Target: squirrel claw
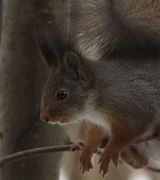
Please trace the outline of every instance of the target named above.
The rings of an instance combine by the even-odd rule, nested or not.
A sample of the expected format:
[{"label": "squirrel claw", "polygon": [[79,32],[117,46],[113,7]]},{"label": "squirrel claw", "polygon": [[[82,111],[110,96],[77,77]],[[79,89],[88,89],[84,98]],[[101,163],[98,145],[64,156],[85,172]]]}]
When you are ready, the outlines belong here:
[{"label": "squirrel claw", "polygon": [[103,170],[103,178],[108,172],[108,167],[101,167],[99,173],[100,174]]},{"label": "squirrel claw", "polygon": [[113,163],[116,167],[116,169],[118,165],[118,161],[119,153],[117,152],[113,152],[113,150],[110,154],[109,151],[104,151],[104,152],[100,158],[99,162],[100,164],[100,173],[103,169],[103,177],[104,177],[106,173],[107,173],[109,168],[109,164],[112,159]]},{"label": "squirrel claw", "polygon": [[88,166],[87,164],[84,166],[80,166],[80,170],[81,169],[83,174],[85,174],[86,170],[88,173],[89,171],[92,167],[93,166]]},{"label": "squirrel claw", "polygon": [[101,157],[98,162],[99,165],[101,162]]},{"label": "squirrel claw", "polygon": [[93,166],[92,165],[91,158],[87,159],[86,157],[86,159],[82,158],[84,159],[80,158],[80,165],[81,163],[80,168],[81,169],[83,174],[87,171],[88,173],[90,169],[92,169]]},{"label": "squirrel claw", "polygon": [[104,169],[101,168],[99,171],[99,175],[103,170],[103,179],[104,177],[107,173],[108,172],[108,168],[104,170]]},{"label": "squirrel claw", "polygon": [[113,164],[114,164],[117,169],[118,164],[118,160],[119,154],[114,153],[112,157]]},{"label": "squirrel claw", "polygon": [[101,162],[100,166],[99,175],[103,170],[103,177],[104,177],[106,173],[107,175],[108,171],[109,165],[108,167],[109,162],[104,161],[106,160],[103,161],[103,159],[99,162]]},{"label": "squirrel claw", "polygon": [[107,173],[103,171],[103,179],[104,177],[106,174]]}]

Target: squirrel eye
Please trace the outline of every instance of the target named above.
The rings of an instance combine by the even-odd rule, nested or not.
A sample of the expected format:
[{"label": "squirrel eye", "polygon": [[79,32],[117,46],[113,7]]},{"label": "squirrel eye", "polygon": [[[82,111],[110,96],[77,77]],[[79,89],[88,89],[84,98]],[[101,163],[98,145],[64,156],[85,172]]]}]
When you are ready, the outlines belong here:
[{"label": "squirrel eye", "polygon": [[58,92],[57,95],[57,100],[64,100],[67,96],[67,92],[64,90],[62,90]]}]

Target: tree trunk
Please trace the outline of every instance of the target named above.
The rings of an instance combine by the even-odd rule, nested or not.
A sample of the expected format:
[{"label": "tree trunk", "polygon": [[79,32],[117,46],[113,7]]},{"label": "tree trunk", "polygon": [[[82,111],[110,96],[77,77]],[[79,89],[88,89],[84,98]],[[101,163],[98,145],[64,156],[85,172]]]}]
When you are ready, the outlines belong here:
[{"label": "tree trunk", "polygon": [[[65,136],[64,131],[58,126],[52,126],[42,122],[39,119],[39,112],[40,100],[47,74],[47,70],[42,59],[37,50],[32,35],[32,24],[31,17],[36,10],[41,11],[45,10],[50,11],[53,7],[53,0],[5,0],[3,3],[3,24],[2,28],[1,51],[0,71],[1,77],[1,106],[1,114],[0,112],[3,136],[2,141],[2,155],[10,154],[22,150],[26,149],[63,143],[63,140]],[[2,168],[2,180],[45,180],[58,179],[60,153],[50,155],[46,155],[16,162],[15,162]]]}]

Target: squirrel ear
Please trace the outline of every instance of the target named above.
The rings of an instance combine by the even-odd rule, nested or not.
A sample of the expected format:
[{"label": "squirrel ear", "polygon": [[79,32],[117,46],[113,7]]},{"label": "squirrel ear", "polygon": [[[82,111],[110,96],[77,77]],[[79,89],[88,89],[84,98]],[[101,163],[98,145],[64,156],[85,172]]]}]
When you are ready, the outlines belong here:
[{"label": "squirrel ear", "polygon": [[77,73],[79,78],[80,78],[80,80],[84,87],[88,89],[89,88],[90,88],[92,81],[92,73],[90,69],[87,64],[83,64],[81,61],[80,57],[76,54],[70,51],[69,51],[65,53],[63,59],[64,57],[65,64],[70,67]]},{"label": "squirrel ear", "polygon": [[63,58],[65,62],[65,64],[66,64],[70,67],[75,71],[78,72],[78,67],[80,63],[80,59],[78,55],[70,51],[66,51],[68,52],[65,52]]}]

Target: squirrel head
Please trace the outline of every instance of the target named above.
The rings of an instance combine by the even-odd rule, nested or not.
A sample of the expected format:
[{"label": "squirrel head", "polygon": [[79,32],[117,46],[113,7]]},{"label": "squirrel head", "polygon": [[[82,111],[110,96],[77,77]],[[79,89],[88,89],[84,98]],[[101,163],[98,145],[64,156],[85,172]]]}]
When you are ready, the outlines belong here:
[{"label": "squirrel head", "polygon": [[[82,65],[78,56],[72,52],[67,51],[63,56],[59,65],[60,66],[54,66],[52,63],[49,76],[45,86],[41,103],[41,111],[40,115],[43,120],[53,123],[59,122],[60,123],[68,123],[75,120],[74,117],[75,116],[83,111],[84,111],[85,106],[88,94],[87,93],[88,90],[90,86],[91,80],[89,79],[87,74],[88,72],[84,72]],[[80,72],[82,71],[83,73]]]},{"label": "squirrel head", "polygon": [[50,71],[48,79],[44,88],[44,90],[41,103],[40,118],[51,123],[68,123],[74,121],[74,117],[84,111],[89,89],[91,88],[92,77],[92,73],[88,64],[84,62],[80,55],[77,54],[69,43],[63,39],[61,34],[59,33],[60,31],[54,28],[52,32],[43,25],[43,27],[37,25],[36,38],[37,44],[44,59]]}]

